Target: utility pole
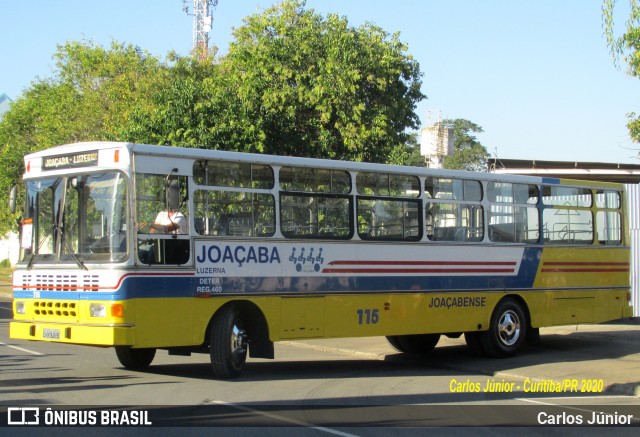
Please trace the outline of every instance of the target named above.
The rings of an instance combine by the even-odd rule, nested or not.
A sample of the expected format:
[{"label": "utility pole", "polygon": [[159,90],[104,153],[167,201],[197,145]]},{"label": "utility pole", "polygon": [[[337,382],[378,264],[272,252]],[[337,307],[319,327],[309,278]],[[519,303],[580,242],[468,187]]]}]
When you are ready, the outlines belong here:
[{"label": "utility pole", "polygon": [[191,14],[186,0],[183,0],[183,11],[188,15],[193,15],[193,44],[192,49],[195,56],[199,59],[203,59],[207,57],[209,48],[209,37],[208,33],[211,31],[213,18],[212,13],[213,9],[217,6],[218,0],[193,0],[193,13]]}]

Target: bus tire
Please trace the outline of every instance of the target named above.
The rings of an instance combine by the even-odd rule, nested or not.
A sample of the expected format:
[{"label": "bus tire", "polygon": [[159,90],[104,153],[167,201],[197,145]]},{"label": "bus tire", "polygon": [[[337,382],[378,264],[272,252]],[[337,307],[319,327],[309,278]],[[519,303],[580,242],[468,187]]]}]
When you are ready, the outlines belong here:
[{"label": "bus tire", "polygon": [[115,349],[118,360],[125,368],[132,370],[144,370],[149,367],[155,356],[156,352],[156,348],[143,348],[137,349],[126,346],[116,346]]},{"label": "bus tire", "polygon": [[241,373],[245,363],[247,354],[247,337],[243,321],[236,306],[230,305],[220,309],[214,316],[210,328],[210,354],[213,373],[216,378],[227,379],[238,377]]},{"label": "bus tire", "polygon": [[498,303],[493,312],[490,323],[489,330],[480,333],[480,339],[482,351],[487,355],[491,357],[500,358],[512,356],[516,354],[523,344],[527,336],[527,332],[528,322],[526,318],[526,314],[520,303],[513,299],[509,298],[505,298]]},{"label": "bus tire", "polygon": [[393,347],[400,352],[414,354],[426,354],[433,350],[437,344],[440,338],[440,334],[419,334],[415,335],[410,335],[388,336],[386,338]]}]

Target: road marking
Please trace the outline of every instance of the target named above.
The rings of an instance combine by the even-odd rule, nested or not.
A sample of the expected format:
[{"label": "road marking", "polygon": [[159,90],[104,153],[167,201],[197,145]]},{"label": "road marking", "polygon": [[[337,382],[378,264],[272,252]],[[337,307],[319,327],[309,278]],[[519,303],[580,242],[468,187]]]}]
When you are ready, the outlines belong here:
[{"label": "road marking", "polygon": [[214,400],[209,402],[237,409],[246,412],[248,412],[281,421],[308,428],[327,433],[347,437],[357,437],[356,435],[343,432],[329,428],[319,426],[289,418],[258,410],[235,404],[217,400]]},{"label": "road marking", "polygon": [[536,404],[551,406],[559,407],[568,409],[573,410],[587,412],[591,412],[592,410],[566,406],[561,404],[557,404],[530,399],[524,398],[515,398],[515,400],[526,402],[530,402]]},{"label": "road marking", "polygon": [[40,356],[44,356],[45,354],[37,352],[27,349],[16,346],[5,344],[7,343],[0,342],[0,346],[4,346],[21,351],[35,355]]}]

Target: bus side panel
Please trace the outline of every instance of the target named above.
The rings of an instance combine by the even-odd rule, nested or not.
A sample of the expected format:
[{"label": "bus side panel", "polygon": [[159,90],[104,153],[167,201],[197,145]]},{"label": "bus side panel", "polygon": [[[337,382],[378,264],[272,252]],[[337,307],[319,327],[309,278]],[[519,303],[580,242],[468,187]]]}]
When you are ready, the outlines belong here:
[{"label": "bus side panel", "polygon": [[334,315],[331,313],[325,313],[325,306],[327,298],[323,297],[288,297],[282,298],[279,337],[280,339],[301,338],[320,338],[324,336],[324,327],[329,320],[333,320]]},{"label": "bus side panel", "polygon": [[192,335],[191,298],[138,298],[133,300],[136,309],[134,322],[135,328],[135,347],[172,347],[193,345]]},{"label": "bus side panel", "polygon": [[545,247],[533,286],[534,290],[544,290],[544,299],[527,299],[537,303],[531,307],[531,324],[535,327],[583,323],[597,323],[617,319],[630,314],[630,307],[627,302],[627,295],[629,288],[629,251],[626,247],[596,248],[591,247],[579,248]]},{"label": "bus side panel", "polygon": [[327,296],[325,310],[328,315],[325,330],[325,337],[372,336],[403,335],[429,333],[452,333],[487,329],[493,307],[502,296],[502,293],[461,292],[457,293],[373,294]]},{"label": "bus side panel", "polygon": [[628,248],[624,247],[607,248],[545,247],[535,280],[533,285],[534,289],[596,288],[630,287],[629,269],[630,255]]}]

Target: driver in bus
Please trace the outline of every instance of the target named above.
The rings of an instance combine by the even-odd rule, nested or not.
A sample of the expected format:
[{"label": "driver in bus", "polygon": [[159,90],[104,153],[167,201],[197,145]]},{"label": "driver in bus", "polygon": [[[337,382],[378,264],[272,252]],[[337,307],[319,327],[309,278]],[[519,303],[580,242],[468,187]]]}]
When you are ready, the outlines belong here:
[{"label": "driver in bus", "polygon": [[187,234],[187,220],[185,216],[176,209],[168,209],[165,211],[160,211],[154,222],[150,227],[150,233],[180,234]]},{"label": "driver in bus", "polygon": [[173,180],[168,183],[166,195],[166,210],[159,212],[154,222],[150,227],[150,233],[179,234],[188,234],[188,222],[185,216],[178,210],[179,200],[179,184],[177,180]]}]

